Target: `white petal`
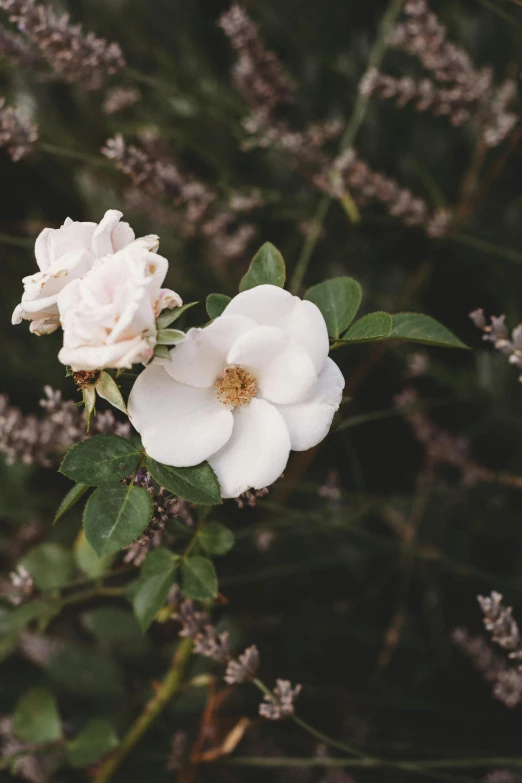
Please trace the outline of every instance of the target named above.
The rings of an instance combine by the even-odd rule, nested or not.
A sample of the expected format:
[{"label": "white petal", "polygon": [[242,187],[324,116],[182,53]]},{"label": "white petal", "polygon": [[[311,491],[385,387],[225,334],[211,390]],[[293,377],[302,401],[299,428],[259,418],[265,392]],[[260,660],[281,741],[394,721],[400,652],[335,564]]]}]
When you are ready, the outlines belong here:
[{"label": "white petal", "polygon": [[282,404],[287,404],[301,401],[307,398],[317,381],[317,376],[311,359],[303,347],[289,338],[283,330],[268,326],[259,326],[242,335],[232,347],[227,356],[227,364],[240,366],[250,371],[258,381],[258,394],[270,401]]},{"label": "white petal", "polygon": [[217,475],[224,498],[236,497],[251,488],[260,489],[273,483],[283,473],[288,460],[290,449],[290,438],[284,421],[274,406],[264,400],[254,398],[249,404],[235,409],[233,414],[234,426],[231,438],[223,448],[208,459]]},{"label": "white petal", "polygon": [[323,367],[329,352],[329,344],[326,324],[320,311],[313,303],[303,300],[276,286],[266,284],[255,287],[234,297],[225,309],[224,314],[240,314],[250,318],[260,325],[275,326],[283,329],[291,337],[305,348],[313,362],[318,374]]},{"label": "white petal", "polygon": [[217,378],[223,373],[226,363],[227,353],[239,337],[256,326],[253,320],[240,316],[220,316],[207,327],[190,329],[186,334],[186,338],[171,351],[171,361],[165,368],[171,377],[182,383],[204,388],[212,386]]},{"label": "white petal", "polygon": [[240,293],[234,297],[224,310],[224,315],[242,315],[250,318],[260,325],[283,327],[291,314],[297,298],[278,286],[264,284]]},{"label": "white petal", "polygon": [[276,406],[283,418],[290,434],[292,450],[303,451],[313,447],[322,441],[328,433],[333,417],[341,402],[343,389],[345,384],[344,377],[336,364],[329,357],[319,379],[316,387],[305,401],[297,404]]},{"label": "white petal", "polygon": [[297,301],[293,310],[284,328],[288,335],[297,342],[305,349],[312,360],[317,374],[323,369],[329,353],[329,341],[327,327],[323,316],[318,307],[310,301],[301,300],[296,297]]},{"label": "white petal", "polygon": [[92,237],[97,224],[89,222],[78,222],[67,219],[61,229],[44,229],[38,237],[35,243],[35,255],[39,267],[43,272],[69,251],[90,250]]},{"label": "white petal", "polygon": [[104,256],[115,252],[112,240],[112,234],[118,225],[123,213],[117,210],[108,210],[105,214],[103,218],[97,226],[92,237],[92,248],[96,258],[100,258]]},{"label": "white petal", "polygon": [[205,460],[224,446],[230,438],[234,424],[232,412],[218,401],[214,389],[197,388],[178,383],[169,376],[160,362],[154,361],[139,376],[132,389],[128,402],[129,417],[133,425],[140,434],[146,451],[153,459],[168,465],[183,467],[196,465]]},{"label": "white petal", "polygon": [[131,368],[133,364],[149,361],[153,354],[153,349],[148,341],[139,336],[132,339],[124,340],[112,345],[64,345],[57,356],[61,363],[71,367],[73,371],[88,370],[96,370],[106,368]]}]

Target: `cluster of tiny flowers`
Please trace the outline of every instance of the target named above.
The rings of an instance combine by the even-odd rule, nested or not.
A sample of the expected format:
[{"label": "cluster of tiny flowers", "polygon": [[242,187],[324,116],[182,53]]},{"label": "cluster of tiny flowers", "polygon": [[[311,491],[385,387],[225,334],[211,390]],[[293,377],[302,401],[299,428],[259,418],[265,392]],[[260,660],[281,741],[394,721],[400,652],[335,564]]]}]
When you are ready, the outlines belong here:
[{"label": "cluster of tiny flowers", "polygon": [[509,666],[505,660],[497,656],[489,644],[481,636],[470,636],[464,628],[457,628],[452,635],[452,640],[456,645],[471,661],[476,670],[480,672],[485,682],[493,684],[492,693],[495,698],[509,708],[517,706],[522,698],[522,673]]},{"label": "cluster of tiny flowers", "polygon": [[34,588],[34,582],[30,574],[24,566],[18,565],[15,571],[11,572],[9,575],[8,581],[0,586],[0,593],[12,604],[16,606],[21,604],[32,595]]},{"label": "cluster of tiny flowers", "polygon": [[[468,315],[477,327],[483,331],[483,340],[493,343],[494,347],[502,353],[508,356],[509,363],[514,365],[522,371],[522,323],[512,329],[511,337],[505,324],[505,315],[497,316],[491,316],[489,324],[485,316],[483,309],[479,308]],[[519,378],[522,383],[522,373]]]},{"label": "cluster of tiny flowers", "polygon": [[21,33],[34,45],[53,70],[65,81],[82,83],[88,90],[97,90],[103,87],[108,76],[117,73],[126,65],[120,46],[116,43],[109,43],[90,32],[84,33],[80,24],[71,24],[68,14],[60,16],[48,5],[39,5],[33,0],[0,0],[0,8],[7,12],[10,21],[16,24]]},{"label": "cluster of tiny flowers", "polygon": [[221,15],[218,23],[231,42],[238,55],[238,59],[233,69],[233,80],[238,90],[251,108],[251,122],[260,127],[269,123],[275,108],[280,105],[291,102],[293,98],[293,85],[285,73],[275,53],[267,49],[259,35],[257,28],[240,5],[234,3],[228,11]]},{"label": "cluster of tiny flowers", "polygon": [[495,770],[487,775],[485,779],[485,783],[522,783],[522,777],[514,772],[509,770]]},{"label": "cluster of tiny flowers", "polygon": [[302,688],[299,683],[293,687],[290,681],[277,679],[275,687],[270,695],[265,694],[263,703],[259,706],[259,714],[263,717],[270,720],[281,720],[294,714],[294,703]]},{"label": "cluster of tiny flowers", "polygon": [[251,681],[256,675],[258,671],[260,662],[260,656],[259,651],[254,644],[246,649],[243,653],[239,655],[237,660],[230,660],[228,664],[224,677],[225,681],[229,684],[239,684]]},{"label": "cluster of tiny flowers", "polygon": [[[55,465],[69,447],[85,438],[85,412],[70,401],[62,400],[61,393],[45,386],[45,398],[41,400],[40,404],[44,410],[44,415],[40,417],[33,414],[24,415],[18,408],[11,406],[6,395],[0,395],[0,453],[5,454],[8,463],[21,462],[28,464],[37,464],[47,467]],[[110,410],[98,415],[94,422],[91,434],[113,433],[127,438],[130,433],[130,424],[117,421]]]},{"label": "cluster of tiny flowers", "polygon": [[[196,609],[192,600],[188,599],[180,604],[178,608],[176,618],[182,625],[179,636],[191,638],[194,642],[194,651],[219,663],[223,664],[229,661],[231,654],[228,638],[228,632],[218,633],[212,624],[209,615],[205,612]],[[175,594],[168,599],[172,602],[178,600]]]},{"label": "cluster of tiny flowers", "polygon": [[492,640],[507,651],[510,659],[522,660],[522,646],[519,628],[517,623],[512,614],[512,608],[504,606],[502,602],[503,595],[493,590],[489,596],[478,596],[478,601],[484,616],[484,625],[486,629],[491,635]]},{"label": "cluster of tiny flowers", "polygon": [[0,57],[7,59],[13,65],[26,70],[31,69],[38,65],[39,58],[27,43],[21,36],[11,32],[0,25]]},{"label": "cluster of tiny flowers", "polygon": [[361,80],[360,90],[363,95],[395,100],[399,108],[411,103],[420,111],[430,111],[437,116],[447,116],[453,125],[460,125],[472,117],[479,126],[483,142],[490,147],[497,146],[508,134],[516,123],[518,117],[509,109],[518,97],[517,85],[513,79],[507,79],[497,88],[493,84],[492,68],[475,68],[468,54],[447,40],[447,30],[429,8],[425,0],[407,0],[403,9],[403,17],[395,27],[388,41],[389,46],[405,51],[418,58],[423,67],[432,74],[435,80],[427,78],[417,81],[409,77],[398,78],[381,73],[372,67]]},{"label": "cluster of tiny flowers", "polygon": [[236,502],[239,508],[243,508],[246,506],[251,507],[255,507],[259,499],[265,496],[269,493],[269,489],[267,487],[257,490],[248,490],[236,498]]},{"label": "cluster of tiny flowers", "polygon": [[[362,204],[371,201],[377,201],[383,204],[390,215],[397,217],[407,225],[420,226],[432,237],[445,237],[450,227],[450,214],[443,209],[432,210],[424,199],[416,196],[409,190],[400,186],[395,180],[371,169],[369,165],[360,159],[354,150],[348,150],[335,160],[328,177],[323,183],[324,189],[329,190],[333,196],[342,197],[345,187],[356,200]],[[336,183],[333,187],[332,192],[332,182]]]},{"label": "cluster of tiny flowers", "polygon": [[33,152],[34,152],[38,138],[38,128],[21,114],[19,110],[5,105],[5,99],[0,97],[0,147],[6,147],[11,158],[15,163]]}]

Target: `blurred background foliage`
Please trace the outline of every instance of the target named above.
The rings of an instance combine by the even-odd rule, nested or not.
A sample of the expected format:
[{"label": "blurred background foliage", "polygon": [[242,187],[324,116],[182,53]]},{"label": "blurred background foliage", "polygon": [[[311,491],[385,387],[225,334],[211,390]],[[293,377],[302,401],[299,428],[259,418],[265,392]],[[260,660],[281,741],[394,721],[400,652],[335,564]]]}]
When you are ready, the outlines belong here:
[{"label": "blurred background foliage", "polygon": [[[457,624],[481,631],[475,595],[498,588],[522,619],[522,491],[493,480],[463,483],[458,468],[442,466],[425,481],[426,454],[393,401],[407,387],[415,387],[420,405],[438,426],[468,440],[472,460],[493,472],[522,476],[522,391],[516,370],[480,336],[467,314],[479,306],[489,314],[505,313],[512,328],[522,319],[522,150],[508,141],[486,154],[488,165],[505,157],[503,166],[458,233],[445,240],[431,239],[372,205],[363,208],[361,224],[353,226],[338,203],[331,204],[306,273],[306,286],[341,273],[355,276],[364,288],[363,310],[414,310],[435,316],[474,349],[468,352],[426,348],[425,373],[411,378],[411,347],[354,346],[335,353],[348,383],[336,430],[313,454],[293,455],[285,477],[255,508],[238,509],[231,501],[214,513],[236,532],[237,546],[217,563],[223,600],[215,616],[239,649],[254,642],[259,648],[264,682],[280,677],[304,684],[297,711],[311,724],[368,754],[403,759],[520,756],[520,710],[500,704],[450,639]],[[120,43],[129,65],[113,80],[140,89],[141,97],[133,107],[110,116],[101,111],[102,96],[75,85],[38,81],[32,73],[0,63],[0,93],[30,113],[41,131],[37,153],[16,164],[2,151],[0,388],[24,412],[36,411],[45,383],[76,399],[75,389],[56,360],[60,333],[40,339],[10,324],[10,314],[21,298],[21,277],[35,271],[32,244],[43,226],[59,226],[67,215],[76,220],[99,220],[107,208],[121,208],[137,234],[158,233],[171,270],[167,283],[189,301],[214,291],[233,295],[253,253],[264,240],[279,246],[291,274],[302,252],[306,230],[323,196],[277,149],[243,150],[245,105],[230,81],[234,52],[215,22],[228,5],[218,0],[72,0],[61,5],[87,30]],[[10,714],[27,688],[46,685],[55,691],[68,736],[74,736],[89,718],[106,718],[120,737],[165,669],[177,637],[173,623],[157,624],[143,637],[124,598],[99,598],[65,607],[47,624],[47,634],[62,645],[39,666],[20,650],[4,649],[0,678],[0,712]],[[294,126],[335,118],[348,123],[386,3],[327,0],[320,2],[266,0],[244,4],[297,86],[297,100],[287,113]],[[165,152],[223,196],[259,189],[265,203],[247,216],[257,233],[239,259],[216,258],[205,236],[190,236],[124,203],[125,178],[99,150],[117,132],[130,141],[153,137]],[[457,205],[476,142],[473,128],[371,99],[355,145],[360,156],[437,207]],[[0,556],[5,574],[43,540],[71,549],[80,529],[80,513],[74,511],[52,528],[52,516],[70,482],[49,468],[0,464]],[[243,768],[226,762],[181,772],[165,770],[171,737],[181,730],[194,743],[209,694],[205,687],[185,691],[134,752],[116,779],[130,781],[324,781],[348,783],[350,775],[318,768]],[[477,65],[492,65],[497,79],[521,71],[522,9],[514,0],[441,0],[432,7]],[[253,721],[235,754],[272,757],[315,756],[318,744],[292,723],[265,724],[255,717],[259,694],[249,686],[225,688],[218,678],[219,699],[214,698],[209,737],[218,740],[244,714]],[[357,782],[425,780],[420,771],[353,769]],[[384,70],[397,74],[415,71],[415,62],[389,51]],[[483,780],[489,768],[448,771],[447,780]],[[90,773],[70,768],[56,774],[56,780],[85,781]],[[205,321],[203,303],[186,315],[186,325]],[[195,659],[192,675],[212,670],[206,659]],[[4,770],[0,781],[17,779]]]}]

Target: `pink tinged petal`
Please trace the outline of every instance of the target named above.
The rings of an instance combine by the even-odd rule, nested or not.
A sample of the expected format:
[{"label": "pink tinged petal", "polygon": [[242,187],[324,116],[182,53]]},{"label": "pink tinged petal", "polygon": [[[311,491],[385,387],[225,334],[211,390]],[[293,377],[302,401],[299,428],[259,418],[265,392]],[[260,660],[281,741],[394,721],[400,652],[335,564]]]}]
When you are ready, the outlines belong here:
[{"label": "pink tinged petal", "polygon": [[324,439],[329,431],[333,417],[341,402],[343,389],[345,384],[344,377],[336,364],[328,357],[324,368],[319,377],[317,385],[308,398],[303,402],[291,405],[278,405],[277,409],[284,419],[290,434],[292,450],[303,451],[314,447]]},{"label": "pink tinged petal", "polygon": [[282,329],[268,326],[259,326],[243,335],[235,342],[227,356],[227,364],[240,366],[247,370],[257,379],[258,393],[267,400],[282,404],[299,402],[307,398],[317,381],[317,376],[313,363],[305,349],[296,342],[290,339]]},{"label": "pink tinged petal", "polygon": [[236,497],[251,488],[260,489],[271,484],[278,479],[286,467],[290,450],[290,437],[283,419],[276,408],[264,400],[255,398],[249,404],[235,409],[233,414],[234,424],[231,438],[221,450],[209,457],[209,462],[216,473],[224,498]]},{"label": "pink tinged petal", "polygon": [[121,341],[114,345],[86,345],[74,346],[64,345],[58,355],[59,361],[65,365],[70,366],[73,371],[88,370],[96,370],[106,368],[130,368],[134,364],[148,360],[152,354],[152,350],[148,342],[139,336],[135,338]]},{"label": "pink tinged petal", "polygon": [[44,271],[70,251],[91,250],[91,244],[96,224],[88,222],[76,222],[68,219],[60,229],[44,229],[36,240],[35,247],[36,260],[40,269]]},{"label": "pink tinged petal", "polygon": [[117,252],[126,247],[135,240],[135,234],[133,230],[127,222],[119,222],[112,231],[111,239],[114,252]]},{"label": "pink tinged petal", "polygon": [[161,289],[156,303],[155,310],[156,317],[157,318],[163,309],[171,309],[182,306],[183,302],[180,296],[172,290],[168,289]]},{"label": "pink tinged petal", "polygon": [[96,258],[100,258],[104,256],[116,252],[112,240],[112,234],[118,225],[123,213],[117,210],[108,210],[94,231],[92,238],[92,249]]},{"label": "pink tinged petal", "polygon": [[146,452],[154,459],[165,464],[178,467],[185,467],[197,465],[222,448],[231,437],[234,421],[231,410],[218,401],[214,389],[195,388],[175,381],[165,371],[164,364],[155,360],[139,376],[132,389],[128,402],[129,417],[136,430],[140,433]]},{"label": "pink tinged petal", "polygon": [[226,364],[226,357],[232,345],[245,333],[256,328],[256,324],[252,320],[242,316],[223,316],[216,319],[207,327],[190,329],[187,333],[185,339],[170,351],[171,360],[165,368],[169,375],[179,382],[202,388],[213,386],[215,380],[223,374]]},{"label": "pink tinged petal", "polygon": [[278,286],[264,284],[240,293],[232,299],[225,309],[223,315],[241,315],[250,318],[260,325],[284,327],[294,308],[297,298]]},{"label": "pink tinged petal", "polygon": [[315,370],[319,374],[325,365],[329,352],[329,339],[325,320],[318,307],[310,301],[302,300],[296,298],[297,302],[285,326],[286,333],[306,350],[314,364]]},{"label": "pink tinged petal", "polygon": [[40,336],[46,335],[56,331],[60,324],[59,317],[57,316],[52,317],[40,317],[31,321],[29,328],[30,332]]}]

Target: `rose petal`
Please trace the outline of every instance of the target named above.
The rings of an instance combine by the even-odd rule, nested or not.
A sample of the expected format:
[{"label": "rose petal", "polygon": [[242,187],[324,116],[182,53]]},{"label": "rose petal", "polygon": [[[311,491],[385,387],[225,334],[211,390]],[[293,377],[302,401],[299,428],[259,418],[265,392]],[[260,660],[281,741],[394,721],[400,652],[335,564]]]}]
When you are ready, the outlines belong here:
[{"label": "rose petal", "polygon": [[343,389],[345,384],[344,377],[335,362],[328,358],[324,368],[319,377],[317,385],[308,398],[303,402],[291,405],[276,405],[277,409],[284,419],[290,434],[292,450],[303,451],[313,447],[319,443],[325,438],[329,431],[333,417],[341,402]]},{"label": "rose petal", "polygon": [[260,489],[273,483],[283,473],[288,460],[290,449],[290,438],[283,419],[274,406],[264,400],[255,398],[249,404],[235,409],[233,414],[234,424],[231,438],[222,449],[208,458],[218,478],[224,498],[236,497],[251,488]]},{"label": "rose petal", "polygon": [[[112,240],[113,231],[116,229],[124,213],[117,210],[108,210],[94,231],[92,238],[92,248],[96,258],[101,258],[106,255],[114,253],[115,249]],[[131,242],[134,238],[134,233],[131,229],[132,237]]]},{"label": "rose petal", "polygon": [[302,346],[290,339],[282,329],[268,326],[259,326],[242,335],[233,345],[227,356],[227,364],[240,366],[252,373],[258,381],[258,394],[270,401],[283,404],[295,403],[306,399],[317,381],[317,376],[312,362],[308,354]]},{"label": "rose petal", "polygon": [[241,316],[220,316],[207,327],[190,329],[187,333],[185,339],[170,352],[171,360],[165,368],[169,375],[179,382],[198,387],[210,387],[223,372],[226,364],[226,358],[230,348],[239,337],[256,326],[251,319]]},{"label": "rose petal", "polygon": [[155,360],[139,376],[132,389],[128,402],[129,415],[133,425],[141,435],[145,450],[154,459],[165,464],[180,467],[196,465],[207,459],[226,444],[231,435],[234,422],[232,412],[218,400],[214,389],[197,388],[179,383],[171,378],[165,371],[164,364]]},{"label": "rose petal", "polygon": [[307,351],[314,364],[317,374],[321,371],[328,355],[329,345],[326,323],[319,309],[313,303],[303,300],[276,286],[265,284],[253,288],[239,294],[230,301],[223,314],[237,314],[247,316],[260,325],[273,326],[281,328]]},{"label": "rose petal", "polygon": [[60,229],[45,228],[37,238],[35,244],[35,253],[38,266],[44,272],[65,254],[71,251],[86,250],[91,251],[91,244],[93,235],[97,224],[89,222],[78,222],[67,219]]},{"label": "rose petal", "polygon": [[59,361],[65,365],[70,366],[73,371],[88,370],[95,370],[107,368],[131,368],[133,364],[149,361],[153,354],[153,349],[148,341],[139,336],[130,339],[121,341],[112,345],[84,345],[72,346],[64,345],[58,355]]}]

